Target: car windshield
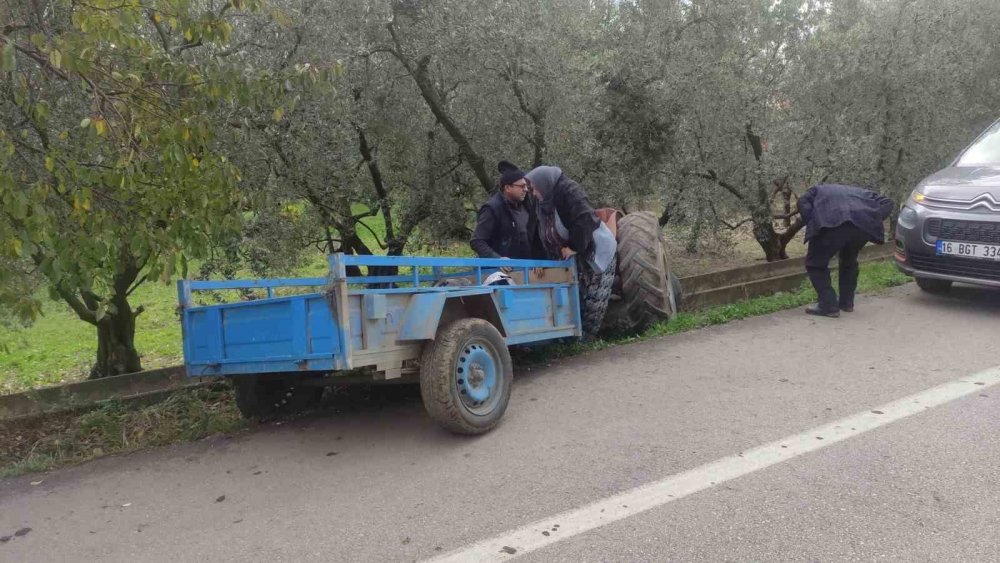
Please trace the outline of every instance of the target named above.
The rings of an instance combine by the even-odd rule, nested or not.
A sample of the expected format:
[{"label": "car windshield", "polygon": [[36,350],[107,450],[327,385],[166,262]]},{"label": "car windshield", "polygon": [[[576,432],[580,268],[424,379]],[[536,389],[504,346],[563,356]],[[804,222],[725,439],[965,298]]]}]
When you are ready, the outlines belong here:
[{"label": "car windshield", "polygon": [[1000,120],[984,133],[959,159],[957,166],[972,166],[995,165],[1000,164]]}]

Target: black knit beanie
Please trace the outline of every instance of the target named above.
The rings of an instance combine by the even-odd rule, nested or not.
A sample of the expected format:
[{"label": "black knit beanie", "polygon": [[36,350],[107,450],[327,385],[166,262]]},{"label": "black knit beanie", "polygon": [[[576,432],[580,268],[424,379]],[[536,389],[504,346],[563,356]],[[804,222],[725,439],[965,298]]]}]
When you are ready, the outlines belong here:
[{"label": "black knit beanie", "polygon": [[500,173],[500,184],[501,188],[506,185],[510,185],[524,178],[525,173],[515,165],[509,161],[503,160],[498,163],[498,170]]}]

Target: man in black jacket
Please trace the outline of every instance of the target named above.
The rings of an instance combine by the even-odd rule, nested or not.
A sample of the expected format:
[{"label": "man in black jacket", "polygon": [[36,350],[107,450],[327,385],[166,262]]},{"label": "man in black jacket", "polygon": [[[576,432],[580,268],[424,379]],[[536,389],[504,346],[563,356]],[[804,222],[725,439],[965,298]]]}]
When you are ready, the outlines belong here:
[{"label": "man in black jacket", "polygon": [[524,171],[508,161],[501,161],[498,166],[500,174],[500,190],[482,205],[478,212],[477,223],[470,245],[480,258],[546,259],[546,254],[540,238],[535,207],[538,203],[530,193]]},{"label": "man in black jacket", "polygon": [[[853,312],[859,269],[857,256],[868,241],[882,245],[885,239],[884,224],[896,204],[889,198],[860,187],[834,184],[820,184],[810,188],[798,201],[798,208],[806,225],[805,239],[808,245],[805,264],[810,279],[818,295],[818,303],[805,309],[808,314],[832,317],[840,317],[840,311]],[[839,298],[832,285],[829,268],[830,259],[839,254],[840,267],[839,278]]]}]

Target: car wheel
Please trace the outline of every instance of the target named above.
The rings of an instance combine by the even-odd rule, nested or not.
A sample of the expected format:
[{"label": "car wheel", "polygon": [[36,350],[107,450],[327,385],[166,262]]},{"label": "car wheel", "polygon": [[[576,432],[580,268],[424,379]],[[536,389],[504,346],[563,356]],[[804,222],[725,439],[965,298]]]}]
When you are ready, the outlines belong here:
[{"label": "car wheel", "polygon": [[931,293],[946,293],[951,287],[953,282],[949,280],[919,277],[915,277],[916,285],[922,290]]}]

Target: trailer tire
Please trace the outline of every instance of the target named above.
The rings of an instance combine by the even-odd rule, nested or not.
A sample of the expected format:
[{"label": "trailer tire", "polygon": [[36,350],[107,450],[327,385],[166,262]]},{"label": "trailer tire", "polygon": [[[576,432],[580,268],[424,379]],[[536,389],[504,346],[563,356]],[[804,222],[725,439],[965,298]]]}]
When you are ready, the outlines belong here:
[{"label": "trailer tire", "polygon": [[263,374],[236,376],[231,378],[236,402],[242,416],[249,419],[264,420],[280,415],[293,414],[319,405],[322,394],[322,387],[299,385],[296,377]]},{"label": "trailer tire", "polygon": [[647,210],[628,214],[618,222],[618,278],[615,285],[619,292],[611,303],[603,328],[604,332],[614,334],[635,334],[642,333],[655,323],[675,315],[680,306],[680,281],[668,271],[665,247],[657,217]]},{"label": "trailer tire", "polygon": [[513,377],[512,362],[504,338],[496,328],[486,320],[475,318],[464,318],[452,322],[438,331],[435,339],[425,345],[420,364],[420,390],[425,409],[434,420],[451,432],[470,435],[482,434],[494,428],[502,417],[509,402]]}]

